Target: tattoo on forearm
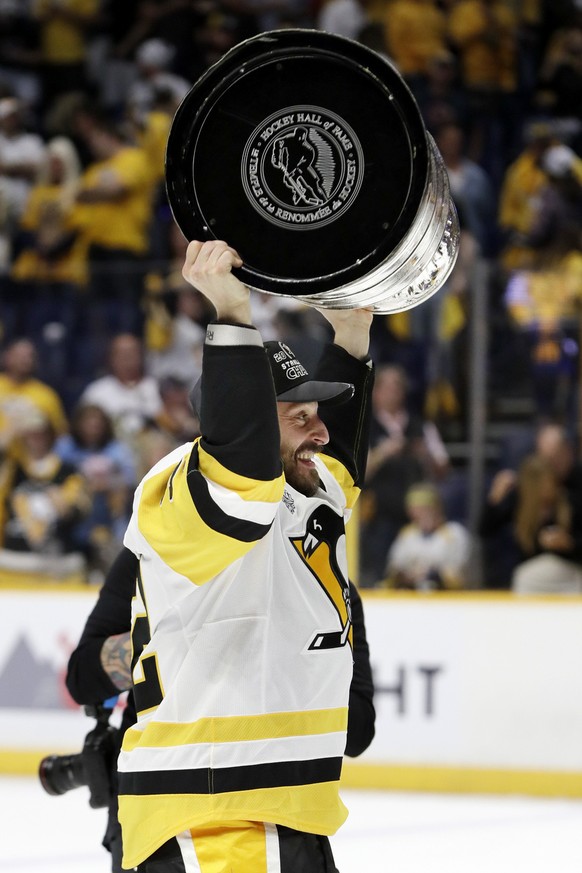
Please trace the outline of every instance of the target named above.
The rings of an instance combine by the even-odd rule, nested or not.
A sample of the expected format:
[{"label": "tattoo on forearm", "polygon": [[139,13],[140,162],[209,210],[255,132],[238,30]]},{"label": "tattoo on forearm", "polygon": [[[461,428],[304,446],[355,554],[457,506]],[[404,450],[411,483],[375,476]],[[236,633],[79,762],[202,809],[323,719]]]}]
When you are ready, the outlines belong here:
[{"label": "tattoo on forearm", "polygon": [[105,671],[109,676],[115,686],[121,691],[129,689],[131,685],[131,649],[130,632],[126,632],[121,634],[109,637],[105,641],[101,649],[101,663]]}]

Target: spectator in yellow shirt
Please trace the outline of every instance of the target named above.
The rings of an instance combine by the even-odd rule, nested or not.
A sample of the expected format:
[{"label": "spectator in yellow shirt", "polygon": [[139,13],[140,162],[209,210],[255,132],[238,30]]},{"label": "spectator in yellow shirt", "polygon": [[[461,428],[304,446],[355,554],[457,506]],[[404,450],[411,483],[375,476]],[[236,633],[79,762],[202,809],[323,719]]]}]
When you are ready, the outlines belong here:
[{"label": "spectator in yellow shirt", "polygon": [[35,413],[40,412],[47,418],[56,434],[64,433],[68,426],[67,418],[60,397],[52,387],[36,378],[37,356],[35,346],[28,338],[15,339],[5,348],[2,360],[3,370],[0,375],[0,452],[19,455],[18,435],[22,422],[31,412]]},{"label": "spectator in yellow shirt", "polygon": [[97,23],[100,9],[100,0],[33,0],[32,11],[40,26],[40,43],[42,70],[43,106],[45,111],[50,108],[53,101],[62,95],[74,91],[87,90],[87,60],[88,42],[92,27]]},{"label": "spectator in yellow shirt", "polygon": [[79,156],[72,141],[64,137],[56,137],[47,144],[46,154],[37,183],[31,190],[19,227],[24,236],[19,247],[20,251],[12,266],[12,277],[20,282],[32,282],[44,285],[57,283],[86,284],[86,265],[83,251],[75,243],[74,223],[71,217],[77,184],[81,171]]},{"label": "spectator in yellow shirt", "polygon": [[488,170],[494,183],[498,184],[508,159],[512,157],[522,121],[520,107],[515,99],[518,82],[518,55],[517,46],[518,20],[509,3],[504,0],[456,0],[450,11],[448,21],[448,36],[454,49],[459,55],[462,80],[467,90],[471,115],[468,155]]},{"label": "spectator in yellow shirt", "polygon": [[396,0],[387,6],[384,20],[386,39],[389,55],[414,91],[427,72],[430,60],[436,55],[446,50],[446,18],[434,0]]},{"label": "spectator in yellow shirt", "polygon": [[84,569],[84,559],[75,541],[75,528],[79,521],[89,511],[91,502],[83,477],[73,465],[62,461],[54,450],[55,434],[52,424],[40,410],[31,411],[21,420],[19,437],[22,451],[18,457],[5,459],[0,465],[0,570],[63,578],[82,573]]},{"label": "spectator in yellow shirt", "polygon": [[501,265],[508,272],[531,264],[533,251],[526,240],[536,214],[537,197],[542,188],[547,184],[548,176],[542,165],[542,159],[547,150],[558,142],[550,125],[545,122],[537,122],[529,125],[526,131],[526,146],[506,170],[503,179],[499,203],[498,222],[504,238],[501,254]]},{"label": "spectator in yellow shirt", "polygon": [[[147,155],[144,150],[127,141],[120,131],[107,119],[94,112],[83,110],[77,115],[77,128],[95,158],[82,176],[76,200],[79,208],[76,213],[79,228],[88,246],[89,268],[89,294],[87,323],[92,330],[88,341],[94,340],[96,349],[103,349],[106,340],[116,333],[127,332],[142,334],[141,302],[146,261],[150,246],[150,233],[153,214],[154,185]],[[90,362],[90,366],[98,366],[102,361],[98,359]]]},{"label": "spectator in yellow shirt", "polygon": [[80,160],[72,141],[64,137],[56,137],[48,143],[45,160],[37,183],[32,189],[23,215],[18,228],[19,252],[12,266],[11,277],[14,299],[18,306],[19,331],[33,340],[37,348],[40,369],[51,384],[57,385],[62,393],[71,370],[70,349],[74,339],[78,308],[87,279],[86,244],[76,230],[74,220],[74,199],[80,172]]},{"label": "spectator in yellow shirt", "polygon": [[165,154],[168,137],[173,117],[179,104],[175,93],[162,88],[154,90],[154,103],[152,108],[143,114],[128,105],[131,122],[134,126],[136,143],[144,150],[152,179],[153,193],[153,217],[151,229],[151,241],[153,260],[164,261],[171,256],[167,242],[168,234],[172,232],[174,222],[167,198],[165,183]]}]

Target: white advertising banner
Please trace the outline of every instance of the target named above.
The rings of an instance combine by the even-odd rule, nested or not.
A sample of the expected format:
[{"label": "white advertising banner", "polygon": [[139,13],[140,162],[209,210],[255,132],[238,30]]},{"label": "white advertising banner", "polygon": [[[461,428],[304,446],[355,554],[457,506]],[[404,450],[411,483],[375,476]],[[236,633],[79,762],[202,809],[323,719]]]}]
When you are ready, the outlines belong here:
[{"label": "white advertising banner", "polygon": [[[551,774],[554,780],[563,772],[568,793],[582,794],[582,597],[521,597],[491,594],[376,595],[364,593],[364,610],[375,683],[376,737],[358,763],[383,767],[388,783],[414,787],[429,780],[432,768],[444,778],[454,770],[470,772],[473,782],[478,771],[504,773],[509,778],[496,780],[497,789],[510,784],[515,774]],[[407,767],[417,775],[413,780],[401,778]],[[520,785],[527,791],[527,778]]]},{"label": "white advertising banner", "polygon": [[[358,760],[345,762],[346,784],[457,790],[514,790],[582,796],[582,597],[517,598],[509,594],[383,594],[363,591],[367,632],[376,689],[376,736],[370,748]],[[98,594],[94,589],[48,589],[16,590],[0,587],[0,771],[32,772],[43,754],[79,751],[85,735],[94,724],[70,698],[64,684],[67,662]]]},{"label": "white advertising banner", "polygon": [[18,762],[27,760],[21,753],[79,752],[85,735],[95,724],[70,697],[64,683],[68,659],[77,642],[97,596],[97,591],[90,589],[60,591],[56,586],[49,585],[45,591],[39,589],[19,590],[0,589],[0,728],[0,762],[5,764],[4,769],[18,768]]}]

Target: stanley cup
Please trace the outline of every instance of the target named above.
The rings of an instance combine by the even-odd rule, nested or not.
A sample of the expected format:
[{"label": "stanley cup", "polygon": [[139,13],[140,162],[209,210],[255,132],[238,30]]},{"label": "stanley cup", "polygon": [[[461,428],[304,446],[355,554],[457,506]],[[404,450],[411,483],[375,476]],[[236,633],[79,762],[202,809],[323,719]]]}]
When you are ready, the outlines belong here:
[{"label": "stanley cup", "polygon": [[180,105],[171,126],[166,155],[166,181],[169,202],[176,221],[187,239],[224,239],[238,251],[245,264],[234,272],[250,287],[262,292],[293,297],[307,304],[336,309],[371,307],[378,313],[398,313],[423,303],[443,285],[454,265],[459,246],[459,226],[443,161],[405,81],[386,58],[354,41],[315,30],[290,29],[263,33],[234,47],[196,82]]}]

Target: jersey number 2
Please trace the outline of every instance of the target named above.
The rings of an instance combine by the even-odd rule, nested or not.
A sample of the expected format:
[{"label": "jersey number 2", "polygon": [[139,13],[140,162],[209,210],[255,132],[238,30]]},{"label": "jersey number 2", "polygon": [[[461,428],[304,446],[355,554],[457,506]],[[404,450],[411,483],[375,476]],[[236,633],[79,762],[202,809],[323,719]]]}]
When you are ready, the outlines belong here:
[{"label": "jersey number 2", "polygon": [[138,570],[136,600],[141,600],[141,606],[144,611],[138,611],[134,619],[131,636],[132,644],[132,676],[139,661],[142,675],[142,679],[133,679],[134,700],[138,714],[146,712],[156,708],[161,702],[164,696],[158,666],[156,653],[143,654],[144,649],[150,641],[151,635],[149,620],[146,607],[141,576]]}]

